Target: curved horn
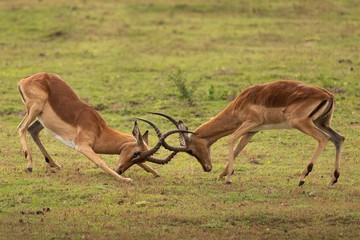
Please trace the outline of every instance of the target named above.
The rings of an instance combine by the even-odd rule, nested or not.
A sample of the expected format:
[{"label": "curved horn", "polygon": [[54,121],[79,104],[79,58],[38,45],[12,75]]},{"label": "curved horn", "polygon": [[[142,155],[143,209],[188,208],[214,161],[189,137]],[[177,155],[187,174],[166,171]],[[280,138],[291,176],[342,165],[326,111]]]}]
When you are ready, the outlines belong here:
[{"label": "curved horn", "polygon": [[140,118],[136,118],[139,120],[143,121],[147,123],[153,127],[157,134],[158,138],[161,138],[162,135],[159,128],[152,122],[146,119]]},{"label": "curved horn", "polygon": [[158,164],[166,164],[179,152],[173,152],[164,159],[159,159],[152,157],[151,156],[147,158],[147,161]]},{"label": "curved horn", "polygon": [[[188,150],[188,148],[184,145],[179,146],[181,147],[174,147],[168,144],[165,140],[166,139],[164,139],[162,144],[164,148],[170,151],[177,152],[187,152]],[[186,130],[185,130],[177,130],[180,134],[183,133],[194,133]]]},{"label": "curved horn", "polygon": [[[172,117],[166,114],[157,112],[148,112],[148,113],[161,116],[166,118],[170,121],[175,125],[177,129],[182,130],[188,130],[188,129],[185,125],[181,120],[177,121]],[[189,142],[189,137],[185,134],[179,134],[180,147],[181,146],[186,146],[186,143]]]},{"label": "curved horn", "polygon": [[[144,156],[147,155],[146,157],[148,157],[152,155],[165,143],[165,139],[169,136],[175,133],[192,133],[191,131],[185,130],[180,130],[176,129],[178,130],[170,130],[163,134],[156,145],[150,150],[145,153]],[[185,148],[180,148],[172,147],[167,144],[165,144],[168,148],[169,146],[168,150],[173,151],[187,151],[187,149]]]},{"label": "curved horn", "polygon": [[[162,142],[162,146],[163,144],[164,148],[170,151],[179,152],[186,152],[188,148],[182,146],[186,146],[184,145],[186,144],[180,145],[183,147],[173,147],[168,144],[165,140],[165,138]],[[152,126],[155,130],[160,140],[160,137],[161,139],[163,135],[161,133],[158,127],[152,122],[148,120],[141,118],[137,118],[137,119],[145,122]],[[187,130],[183,129],[178,129],[179,133],[194,133]],[[174,130],[172,131],[176,131],[178,130]],[[166,116],[168,115],[163,115]]]},{"label": "curved horn", "polygon": [[148,112],[148,113],[156,115],[162,116],[168,119],[169,120],[178,128],[178,123],[175,119],[168,115],[162,113],[156,112]]},{"label": "curved horn", "polygon": [[161,136],[157,144],[151,149],[142,154],[142,156],[141,156],[137,159],[134,161],[140,161],[148,158],[157,152],[161,146],[162,146],[165,139],[169,136],[175,133],[191,133],[190,131],[184,130],[171,130],[169,131],[168,131]]}]

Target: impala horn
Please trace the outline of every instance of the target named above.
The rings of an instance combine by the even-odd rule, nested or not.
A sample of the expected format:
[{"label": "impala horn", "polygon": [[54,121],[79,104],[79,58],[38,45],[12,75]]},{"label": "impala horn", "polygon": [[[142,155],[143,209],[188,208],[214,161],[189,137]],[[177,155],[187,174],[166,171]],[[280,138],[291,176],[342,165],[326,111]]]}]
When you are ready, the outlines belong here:
[{"label": "impala horn", "polygon": [[140,118],[137,119],[145,122],[152,126],[156,132],[159,139],[158,143],[151,149],[144,153],[143,153],[141,157],[135,160],[136,161],[141,161],[145,159],[150,162],[152,162],[158,164],[167,164],[180,150],[179,151],[168,149],[169,150],[173,152],[164,159],[158,159],[151,156],[156,153],[162,145],[164,145],[170,148],[172,148],[172,147],[168,145],[165,141],[166,138],[171,135],[175,133],[192,133],[189,131],[176,129],[178,130],[172,130],[165,132],[167,133],[162,134],[158,127],[152,122],[148,120]]},{"label": "impala horn", "polygon": [[[174,124],[177,128],[177,129],[182,130],[188,130],[188,129],[184,123],[181,120],[177,121],[172,117],[166,114],[157,112],[148,112],[148,113],[161,116],[166,118]],[[180,132],[179,136],[180,146],[186,148],[186,147],[190,141],[189,137],[188,135],[183,133],[182,135]],[[184,151],[182,148],[180,151]],[[166,146],[163,147],[167,148]],[[168,150],[170,150],[169,148]]]}]

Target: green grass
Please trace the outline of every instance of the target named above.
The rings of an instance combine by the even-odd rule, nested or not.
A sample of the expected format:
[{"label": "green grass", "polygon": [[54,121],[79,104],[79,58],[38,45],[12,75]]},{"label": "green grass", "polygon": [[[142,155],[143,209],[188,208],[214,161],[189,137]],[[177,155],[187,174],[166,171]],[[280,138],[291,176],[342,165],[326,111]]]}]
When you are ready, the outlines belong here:
[{"label": "green grass", "polygon": [[[360,239],[359,135],[360,125],[359,109],[360,73],[359,45],[360,37],[360,4],[356,0],[316,1],[177,1],[80,1],[36,1],[15,0],[0,2],[0,157],[0,239],[253,239]],[[17,82],[23,77],[42,71],[57,73],[86,101],[98,108],[109,125],[130,134],[135,117],[145,117],[154,121],[164,130],[171,128],[170,124],[158,117],[146,114],[149,110],[165,112],[185,121],[191,130],[219,112],[243,89],[253,84],[281,79],[294,79],[329,89],[335,93],[337,104],[332,126],[346,137],[341,164],[341,176],[334,190],[326,187],[333,171],[335,149],[329,144],[302,188],[297,187],[299,176],[315,149],[315,141],[296,131],[270,131],[257,134],[236,161],[232,185],[227,185],[216,179],[226,163],[226,137],[212,146],[213,171],[205,174],[195,159],[182,153],[166,166],[153,166],[162,176],[156,179],[135,165],[124,174],[134,179],[134,185],[119,183],[80,154],[64,146],[44,131],[40,134],[46,148],[63,169],[55,172],[48,169],[41,153],[29,138],[34,160],[34,172],[30,174],[24,171],[26,164],[18,137],[17,127],[25,111],[17,90]],[[185,74],[188,86],[201,79],[192,97],[194,103],[190,105],[179,97],[181,93],[169,79],[169,75],[179,70]],[[107,163],[113,168],[118,157],[103,155]],[[151,143],[156,141],[155,133],[151,132]],[[141,123],[143,132],[147,126]]]}]

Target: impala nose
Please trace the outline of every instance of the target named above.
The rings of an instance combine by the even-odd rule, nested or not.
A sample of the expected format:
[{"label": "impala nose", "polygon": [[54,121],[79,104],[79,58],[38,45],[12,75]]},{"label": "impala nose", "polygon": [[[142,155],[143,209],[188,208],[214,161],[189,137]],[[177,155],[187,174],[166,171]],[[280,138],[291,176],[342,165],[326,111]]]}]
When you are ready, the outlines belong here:
[{"label": "impala nose", "polygon": [[206,172],[210,172],[212,170],[212,166],[208,164],[205,164],[203,167],[204,171]]},{"label": "impala nose", "polygon": [[116,173],[117,172],[120,176],[123,172],[123,170],[121,168],[116,168],[118,169],[114,169]]}]

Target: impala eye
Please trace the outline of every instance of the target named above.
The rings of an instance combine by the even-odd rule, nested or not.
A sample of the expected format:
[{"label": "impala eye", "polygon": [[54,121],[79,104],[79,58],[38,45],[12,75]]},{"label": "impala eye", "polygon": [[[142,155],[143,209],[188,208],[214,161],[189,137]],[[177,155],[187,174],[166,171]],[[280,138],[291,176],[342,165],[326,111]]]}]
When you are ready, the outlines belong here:
[{"label": "impala eye", "polygon": [[132,159],[134,159],[138,157],[139,155],[140,157],[140,152],[134,152],[132,156]]}]

